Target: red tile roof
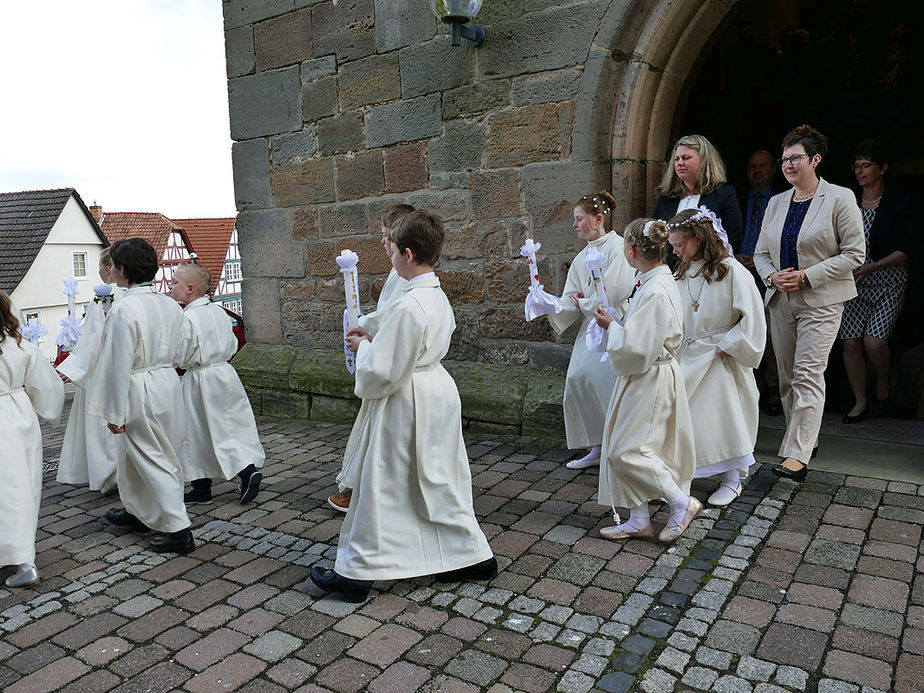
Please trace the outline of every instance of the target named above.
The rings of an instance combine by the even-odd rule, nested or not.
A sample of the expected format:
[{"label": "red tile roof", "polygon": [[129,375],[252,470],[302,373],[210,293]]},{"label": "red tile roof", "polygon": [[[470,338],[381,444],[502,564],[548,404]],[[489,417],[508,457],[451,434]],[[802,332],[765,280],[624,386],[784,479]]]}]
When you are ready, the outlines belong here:
[{"label": "red tile roof", "polygon": [[104,212],[101,224],[101,229],[110,243],[120,240],[137,237],[145,240],[153,246],[159,259],[163,257],[171,231],[179,231],[188,250],[192,251],[192,245],[183,227],[158,213],[136,212]]},{"label": "red tile roof", "polygon": [[191,250],[198,255],[196,262],[208,269],[211,275],[211,291],[216,291],[223,268],[236,220],[235,218],[198,218],[196,219],[176,219],[172,221],[184,228],[191,243]]}]

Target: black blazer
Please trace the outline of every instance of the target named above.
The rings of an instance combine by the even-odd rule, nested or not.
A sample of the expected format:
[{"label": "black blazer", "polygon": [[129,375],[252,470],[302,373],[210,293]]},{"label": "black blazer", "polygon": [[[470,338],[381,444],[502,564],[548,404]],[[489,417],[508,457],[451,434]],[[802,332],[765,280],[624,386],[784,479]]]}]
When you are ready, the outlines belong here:
[{"label": "black blazer", "polygon": [[[735,249],[739,248],[743,239],[743,226],[741,213],[737,198],[735,188],[726,182],[710,193],[700,197],[699,206],[705,206],[716,214],[721,220],[731,245]],[[660,196],[654,210],[653,217],[667,221],[676,214],[680,199]]]},{"label": "black blazer", "polygon": [[[870,230],[868,255],[874,261],[880,260],[895,251],[902,251],[910,258],[915,255],[915,241],[912,230],[910,197],[902,191],[887,186],[880,201]],[[858,205],[861,209],[862,189],[856,192]]]}]

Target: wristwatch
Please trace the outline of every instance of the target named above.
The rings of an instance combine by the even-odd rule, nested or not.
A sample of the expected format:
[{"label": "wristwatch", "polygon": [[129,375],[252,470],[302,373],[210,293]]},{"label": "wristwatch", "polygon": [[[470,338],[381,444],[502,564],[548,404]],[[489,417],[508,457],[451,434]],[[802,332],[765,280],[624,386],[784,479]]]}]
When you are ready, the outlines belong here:
[{"label": "wristwatch", "polygon": [[764,281],[768,287],[773,287],[772,281],[772,277],[775,272],[771,272],[765,279]]}]

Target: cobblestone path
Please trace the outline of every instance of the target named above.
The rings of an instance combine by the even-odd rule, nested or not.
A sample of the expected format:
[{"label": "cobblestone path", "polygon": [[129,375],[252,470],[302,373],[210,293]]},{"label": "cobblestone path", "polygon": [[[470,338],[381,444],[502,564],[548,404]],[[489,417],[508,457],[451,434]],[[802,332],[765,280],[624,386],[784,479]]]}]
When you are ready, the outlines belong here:
[{"label": "cobblestone path", "polygon": [[[491,582],[439,585],[428,579],[377,584],[367,603],[355,605],[320,596],[306,580],[309,566],[331,564],[342,516],[326,505],[349,430],[346,426],[264,419],[258,421],[268,456],[263,490],[256,504],[239,506],[233,483],[215,485],[215,505],[191,507],[198,549],[185,557],[149,553],[142,537],[107,526],[100,517],[118,498],[55,483],[53,470],[46,473],[37,560],[43,579],[36,589],[0,592],[0,688],[10,693],[46,691],[339,691],[609,691],[820,691],[917,691],[924,679],[924,567],[919,555],[924,511],[924,487],[813,471],[803,485],[776,480],[765,466],[757,470],[738,501],[725,510],[708,509],[671,548],[640,540],[620,544],[600,539],[598,529],[611,523],[607,509],[595,504],[596,471],[567,471],[568,450],[533,439],[472,436],[469,441],[477,514],[503,569]],[[55,458],[63,426],[46,430],[46,460]],[[694,483],[694,494],[703,500],[716,486],[710,481]]]}]

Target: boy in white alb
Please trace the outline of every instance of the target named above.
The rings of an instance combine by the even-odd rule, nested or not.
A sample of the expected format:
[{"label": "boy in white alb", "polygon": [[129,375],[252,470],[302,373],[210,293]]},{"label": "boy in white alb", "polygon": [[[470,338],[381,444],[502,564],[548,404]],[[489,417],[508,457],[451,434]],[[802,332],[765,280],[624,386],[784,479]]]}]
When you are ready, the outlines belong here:
[{"label": "boy in white alb", "polygon": [[171,284],[171,296],[184,307],[186,328],[178,353],[178,366],[186,371],[181,380],[186,424],[186,435],[179,451],[180,462],[186,479],[191,481],[192,490],[183,497],[187,503],[212,503],[211,485],[213,477],[229,480],[236,475],[240,478],[240,503],[246,503],[255,499],[259,492],[262,473],[256,468],[264,466],[265,454],[261,444],[251,406],[239,377],[229,362],[236,352],[238,344],[227,315],[219,305],[211,302],[207,294],[211,285],[210,272],[202,265],[182,265],[176,268]]},{"label": "boy in white alb", "polygon": [[438,261],[444,235],[441,219],[420,209],[404,217],[391,233],[393,267],[408,283],[373,337],[353,335],[349,343],[356,353],[356,394],[364,400],[347,444],[345,465],[355,465],[353,497],[341,530],[334,570],[312,568],[310,578],[319,587],[353,601],[364,601],[374,580],[393,580],[437,573],[437,581],[492,578],[497,573],[497,563],[474,514],[469,463],[462,435],[460,398],[454,381],[439,361],[447,354],[455,324],[452,309],[433,270]]},{"label": "boy in white alb", "polygon": [[[381,291],[375,311],[359,317],[359,329],[350,332],[360,337],[367,334],[374,338],[384,317],[396,299],[400,298],[403,288],[407,282],[392,267]],[[353,458],[345,455],[343,467],[337,477],[339,493],[328,497],[328,504],[335,509],[344,512],[348,510],[354,482],[353,470],[347,466],[346,461]],[[382,244],[388,257],[392,255],[392,247],[389,238],[391,231],[403,217],[416,210],[413,206],[406,204],[395,204],[385,210],[381,222]]]}]

